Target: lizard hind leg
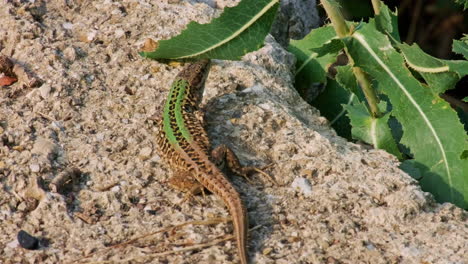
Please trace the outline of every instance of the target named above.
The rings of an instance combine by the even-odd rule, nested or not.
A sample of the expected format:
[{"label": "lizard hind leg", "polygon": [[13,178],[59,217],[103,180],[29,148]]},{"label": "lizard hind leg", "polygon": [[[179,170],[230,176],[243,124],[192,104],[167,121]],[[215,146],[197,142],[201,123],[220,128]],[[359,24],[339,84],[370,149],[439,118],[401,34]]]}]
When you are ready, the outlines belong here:
[{"label": "lizard hind leg", "polygon": [[249,175],[254,173],[258,173],[271,182],[275,185],[278,185],[271,176],[263,171],[263,170],[253,166],[242,166],[240,163],[238,158],[234,152],[226,145],[222,144],[213,149],[211,153],[211,156],[215,164],[221,167],[227,166],[231,171],[238,175],[244,177],[249,183],[253,183],[252,182],[249,177]]},{"label": "lizard hind leg", "polygon": [[[203,185],[196,180],[189,171],[176,171],[172,177],[168,179],[167,183],[172,188],[185,193],[185,198],[179,203],[183,203],[192,198],[196,199],[195,195],[202,193],[205,198],[205,191]],[[200,202],[199,200],[196,201]]]}]

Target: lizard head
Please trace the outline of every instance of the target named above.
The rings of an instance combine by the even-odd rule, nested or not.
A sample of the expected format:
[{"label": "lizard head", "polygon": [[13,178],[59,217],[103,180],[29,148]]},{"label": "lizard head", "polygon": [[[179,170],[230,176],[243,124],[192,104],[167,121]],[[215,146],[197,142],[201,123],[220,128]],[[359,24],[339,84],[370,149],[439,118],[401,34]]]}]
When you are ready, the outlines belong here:
[{"label": "lizard head", "polygon": [[179,73],[178,77],[188,82],[189,86],[189,97],[188,95],[190,101],[193,106],[197,106],[201,102],[204,90],[204,83],[209,70],[210,64],[210,60],[204,59],[191,64],[186,67]]}]

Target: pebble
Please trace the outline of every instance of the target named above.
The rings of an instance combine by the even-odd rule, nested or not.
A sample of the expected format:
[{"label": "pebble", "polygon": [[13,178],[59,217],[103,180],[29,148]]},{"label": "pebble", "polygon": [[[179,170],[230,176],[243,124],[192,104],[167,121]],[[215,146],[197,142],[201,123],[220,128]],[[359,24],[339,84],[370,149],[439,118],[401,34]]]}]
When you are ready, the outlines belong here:
[{"label": "pebble", "polygon": [[16,239],[6,244],[7,247],[12,248],[16,248],[19,244],[18,240]]},{"label": "pebble", "polygon": [[50,85],[46,84],[42,85],[39,89],[40,94],[43,99],[47,99],[49,97],[51,89]]},{"label": "pebble", "polygon": [[63,52],[65,58],[70,61],[75,61],[76,59],[76,53],[75,49],[71,46],[70,46],[66,48]]},{"label": "pebble", "polygon": [[73,29],[74,25],[72,23],[66,22],[67,23],[63,23],[62,26],[63,28],[69,30]]},{"label": "pebble", "polygon": [[268,247],[266,248],[262,251],[263,256],[264,255],[269,255],[273,250],[274,249],[270,247]]},{"label": "pebble", "polygon": [[305,178],[301,177],[296,177],[292,183],[291,186],[294,190],[299,191],[303,194],[303,195],[308,196],[312,194],[312,186],[309,180]]},{"label": "pebble", "polygon": [[256,85],[255,85],[251,87],[245,89],[240,92],[244,93],[259,93],[263,92],[264,88],[262,85],[258,84]]},{"label": "pebble", "polygon": [[96,38],[97,32],[96,30],[90,30],[92,31],[88,32],[87,37],[87,41],[90,42],[94,40]]},{"label": "pebble", "polygon": [[42,138],[38,138],[35,142],[31,151],[34,154],[36,154],[48,156],[52,154],[56,151],[56,145],[52,142],[46,139]]},{"label": "pebble", "polygon": [[151,157],[152,152],[152,148],[148,147],[145,147],[141,149],[139,155],[140,159],[145,160],[146,160]]},{"label": "pebble", "polygon": [[117,29],[114,33],[116,38],[119,38],[124,36],[125,35],[125,31],[121,29]]},{"label": "pebble", "polygon": [[30,167],[31,172],[32,172],[36,173],[40,171],[40,167],[39,164],[31,164]]},{"label": "pebble", "polygon": [[25,231],[24,230],[20,230],[17,236],[17,239],[21,247],[32,250],[38,249],[39,245],[39,240],[35,237],[32,236]]}]

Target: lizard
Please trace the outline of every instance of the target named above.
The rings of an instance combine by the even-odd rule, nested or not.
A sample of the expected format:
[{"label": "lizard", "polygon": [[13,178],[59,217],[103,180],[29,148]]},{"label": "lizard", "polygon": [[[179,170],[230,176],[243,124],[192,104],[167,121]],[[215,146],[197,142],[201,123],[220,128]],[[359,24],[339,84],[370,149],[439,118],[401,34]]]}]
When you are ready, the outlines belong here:
[{"label": "lizard", "polygon": [[223,165],[227,165],[231,171],[248,179],[247,175],[253,172],[265,173],[256,167],[242,167],[234,152],[224,144],[214,148],[210,153],[211,145],[207,133],[204,128],[204,122],[200,116],[201,110],[200,106],[204,90],[204,83],[210,67],[210,60],[204,59],[187,65],[178,74],[172,84],[167,98],[163,108],[162,116],[158,121],[159,131],[157,141],[162,158],[173,168],[174,175],[169,181],[170,185],[177,189],[193,193],[206,189],[218,196],[226,205],[231,216],[234,229],[234,234],[237,245],[240,264],[248,264],[246,242],[248,225],[247,212],[239,194],[221,170]]}]

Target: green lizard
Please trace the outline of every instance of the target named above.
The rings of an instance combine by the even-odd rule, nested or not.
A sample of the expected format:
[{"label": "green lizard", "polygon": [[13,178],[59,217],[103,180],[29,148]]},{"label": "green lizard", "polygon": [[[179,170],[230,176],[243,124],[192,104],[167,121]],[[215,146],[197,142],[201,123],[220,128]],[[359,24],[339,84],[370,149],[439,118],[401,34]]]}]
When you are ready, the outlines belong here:
[{"label": "green lizard", "polygon": [[219,146],[210,152],[211,146],[202,122],[197,117],[200,111],[199,106],[202,99],[204,88],[204,81],[208,73],[210,65],[210,60],[203,60],[187,65],[176,77],[171,87],[163,112],[162,118],[159,122],[159,136],[157,142],[163,157],[170,165],[175,173],[170,181],[174,187],[193,193],[204,188],[219,196],[227,206],[233,222],[235,235],[241,264],[248,264],[246,245],[248,222],[246,210],[239,194],[218,167],[225,162],[232,172],[246,177],[250,172],[258,172],[265,174],[260,170],[253,167],[242,167],[233,151],[224,145]]}]

